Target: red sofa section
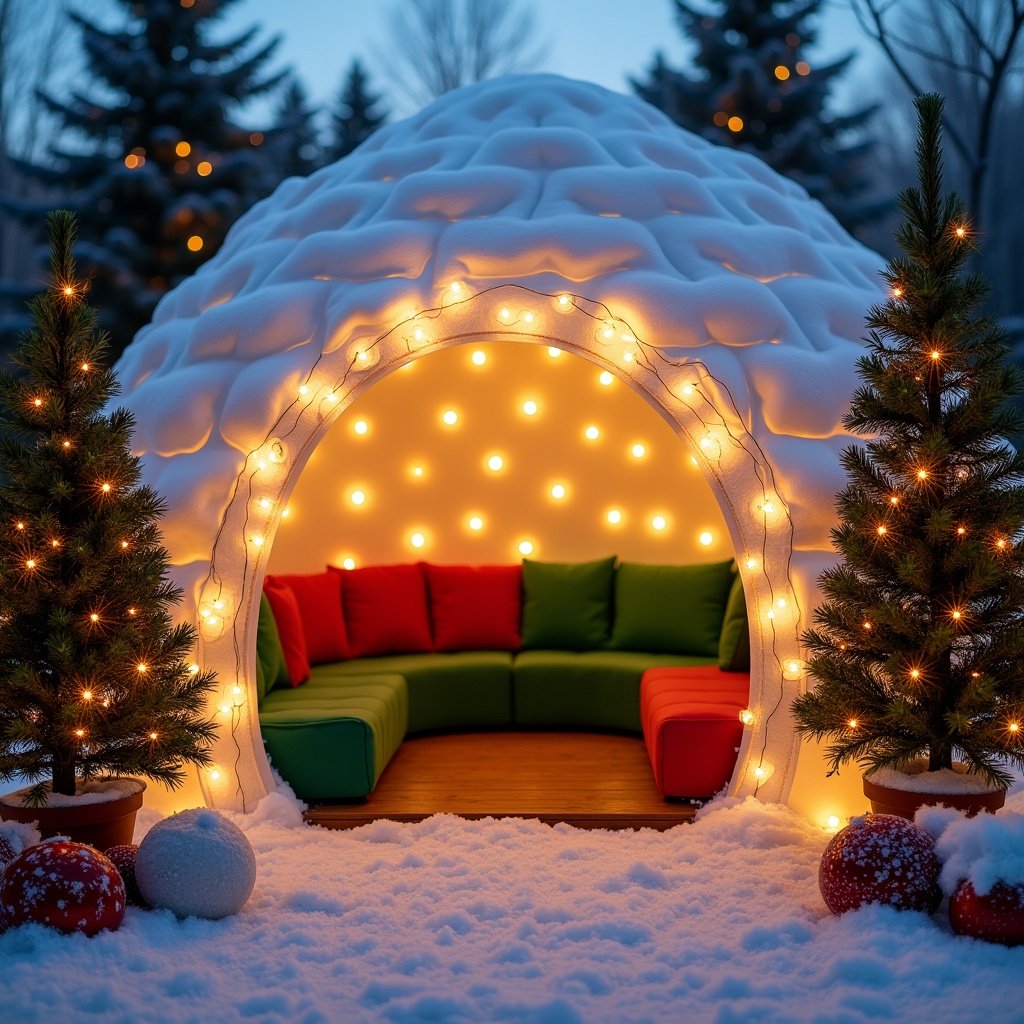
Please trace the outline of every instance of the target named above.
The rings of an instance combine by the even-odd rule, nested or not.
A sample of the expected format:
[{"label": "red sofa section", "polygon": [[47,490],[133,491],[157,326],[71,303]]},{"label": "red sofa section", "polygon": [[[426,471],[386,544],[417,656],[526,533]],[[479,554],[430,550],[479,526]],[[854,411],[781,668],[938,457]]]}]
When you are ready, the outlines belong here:
[{"label": "red sofa section", "polygon": [[715,667],[657,667],[647,670],[641,678],[640,699],[643,734],[658,790],[665,796],[708,799],[718,792],[730,781],[743,731],[738,713],[748,705],[750,678],[747,672],[727,672]]}]

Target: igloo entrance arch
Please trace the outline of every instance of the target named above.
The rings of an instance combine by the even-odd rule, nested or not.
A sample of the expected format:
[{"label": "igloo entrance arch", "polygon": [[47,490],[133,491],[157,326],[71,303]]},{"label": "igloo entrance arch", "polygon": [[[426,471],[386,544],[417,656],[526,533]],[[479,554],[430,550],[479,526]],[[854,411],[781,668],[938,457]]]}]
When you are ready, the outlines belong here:
[{"label": "igloo entrance arch", "polygon": [[803,683],[797,640],[820,567],[832,560],[828,536],[833,494],[841,483],[836,452],[848,440],[840,423],[853,383],[864,309],[879,298],[878,258],[849,238],[816,202],[749,156],[712,146],[680,130],[638,100],[551,76],[515,76],[456,91],[407,121],[382,130],[351,156],[305,180],[291,179],[237,224],[220,253],[161,302],[153,322],[126,352],[119,367],[148,481],[169,499],[164,532],[189,615],[201,626],[199,660],[218,670],[224,685],[217,704],[224,727],[214,750],[216,766],[200,780],[211,804],[249,807],[272,783],[260,742],[252,684],[256,597],[279,512],[311,451],[342,409],[384,374],[422,354],[469,340],[529,340],[577,352],[621,377],[658,409],[696,454],[723,511],[744,577],[753,636],[751,712],[731,791],[785,799],[793,781],[799,748],[787,708]]}]

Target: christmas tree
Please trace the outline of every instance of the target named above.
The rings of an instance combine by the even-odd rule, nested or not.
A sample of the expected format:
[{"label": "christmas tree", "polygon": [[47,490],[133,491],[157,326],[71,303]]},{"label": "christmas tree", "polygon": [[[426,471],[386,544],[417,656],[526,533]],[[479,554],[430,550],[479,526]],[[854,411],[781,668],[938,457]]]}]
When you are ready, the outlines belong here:
[{"label": "christmas tree", "polygon": [[275,162],[276,176],[282,179],[293,176],[307,176],[322,164],[314,120],[317,111],[310,107],[305,89],[297,79],[291,78],[285,86],[266,145],[269,157]]},{"label": "christmas tree", "polygon": [[22,776],[32,783],[28,803],[45,803],[49,791],[73,796],[77,782],[101,775],[139,775],[177,787],[184,779],[183,762],[205,766],[216,726],[203,715],[214,677],[187,663],[196,638],[191,625],[173,625],[170,612],[183,595],[167,580],[168,552],[162,547],[158,523],[164,503],[152,489],[139,485],[140,463],[129,451],[133,420],[127,411],[102,412],[119,386],[106,364],[107,338],[96,333],[96,314],[84,301],[85,286],[74,264],[75,225],[71,213],[58,210],[50,215],[51,277],[49,289],[30,304],[34,327],[14,356],[21,374],[0,373],[0,736],[0,781]]},{"label": "christmas tree", "polygon": [[725,144],[754,153],[781,174],[800,183],[850,230],[882,213],[887,205],[861,198],[871,183],[865,169],[872,144],[863,134],[875,107],[867,106],[840,116],[826,111],[829,91],[852,60],[852,54],[820,67],[811,67],[804,52],[815,43],[814,20],[823,0],[711,0],[709,9],[701,10],[686,0],[674,0],[677,20],[684,35],[696,43],[694,76],[672,69],[659,53],[646,80],[631,83],[639,95],[685,128],[719,144]]},{"label": "christmas tree", "polygon": [[[241,105],[274,89],[282,76],[260,74],[277,45],[276,39],[250,52],[256,29],[250,29],[222,42],[210,39],[215,21],[238,0],[113,0],[125,19],[119,27],[107,29],[76,12],[70,16],[81,32],[86,70],[96,83],[75,89],[67,101],[43,97],[64,128],[46,166],[24,166],[24,172],[77,213],[81,238],[78,255],[111,337],[115,357],[150,318],[157,299],[217,251],[230,225],[276,184],[272,162],[262,159],[263,132],[241,128],[229,118]],[[38,224],[40,207],[22,203],[22,218]]]},{"label": "christmas tree", "polygon": [[987,290],[982,278],[963,272],[976,243],[961,199],[942,195],[941,98],[930,94],[917,99],[919,184],[899,197],[905,219],[895,236],[904,254],[885,268],[892,297],[868,311],[868,353],[858,361],[861,380],[843,424],[871,440],[845,449],[841,460],[850,482],[837,498],[839,522],[832,535],[843,561],[818,579],[827,600],[815,611],[815,626],[803,638],[817,686],[793,704],[799,730],[830,742],[826,754],[833,770],[853,760],[869,771],[884,767],[902,769],[927,756],[929,771],[949,769],[957,759],[998,787],[1009,785],[1008,764],[1024,767],[1020,725],[1024,714],[1024,546],[1024,458],[1002,440],[1020,429],[1019,418],[1006,401],[1023,390],[1019,372],[1007,363],[1001,328],[976,311]]},{"label": "christmas tree", "polygon": [[378,108],[381,98],[368,90],[368,78],[359,60],[355,59],[351,63],[339,94],[336,107],[331,116],[331,141],[327,149],[332,160],[340,159],[358,147],[387,120],[387,112]]}]

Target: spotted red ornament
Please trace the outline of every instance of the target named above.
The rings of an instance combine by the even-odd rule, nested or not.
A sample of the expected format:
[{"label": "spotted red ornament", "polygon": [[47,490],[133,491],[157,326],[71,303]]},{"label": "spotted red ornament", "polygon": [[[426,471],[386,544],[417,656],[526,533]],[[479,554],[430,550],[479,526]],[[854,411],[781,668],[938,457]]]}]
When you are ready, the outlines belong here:
[{"label": "spotted red ornament", "polygon": [[1024,883],[1010,884],[999,880],[986,895],[979,895],[970,880],[962,880],[949,902],[950,922],[955,933],[1009,946],[1024,945]]},{"label": "spotted red ornament", "polygon": [[135,866],[139,846],[134,844],[120,844],[106,850],[105,854],[117,868],[124,883],[128,904],[136,906],[147,906],[138,889],[135,873]]},{"label": "spotted red ornament", "polygon": [[40,923],[67,933],[77,932],[93,935],[104,929],[115,930],[121,923],[126,903],[125,887],[117,868],[104,854],[87,845],[57,839],[26,848],[8,865],[0,885],[0,902],[7,925],[13,927],[27,923]]},{"label": "spotted red ornament", "polygon": [[823,854],[819,870],[819,888],[831,913],[838,914],[872,903],[879,903],[901,909],[935,911],[942,897],[938,884],[940,865],[933,840],[929,834],[908,820],[896,816],[871,814],[851,819],[850,824],[832,838]]}]

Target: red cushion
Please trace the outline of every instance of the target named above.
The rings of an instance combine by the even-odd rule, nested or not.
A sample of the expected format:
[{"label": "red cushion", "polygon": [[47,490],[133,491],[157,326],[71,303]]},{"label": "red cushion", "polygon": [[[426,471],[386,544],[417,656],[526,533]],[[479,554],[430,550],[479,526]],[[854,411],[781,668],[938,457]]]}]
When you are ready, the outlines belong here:
[{"label": "red cushion", "polygon": [[364,567],[351,570],[328,569],[344,576],[342,591],[344,612],[351,656],[355,658],[378,655],[432,651],[433,647],[424,574],[420,564]]},{"label": "red cushion", "polygon": [[267,580],[289,586],[297,602],[310,665],[346,660],[350,657],[348,639],[342,610],[341,575],[335,572],[325,572],[318,574],[299,575],[295,574],[267,576]]},{"label": "red cushion", "polygon": [[482,650],[492,649],[511,651],[520,648],[521,587],[522,565],[492,566],[442,566],[426,564],[425,568],[433,625],[435,649],[439,651]]},{"label": "red cushion", "polygon": [[729,672],[709,666],[649,668],[642,676],[640,697],[643,734],[659,791],[665,796],[701,798],[711,797],[727,784],[732,774],[743,731],[738,715],[749,699],[750,674]]},{"label": "red cushion", "polygon": [[299,686],[310,678],[311,672],[299,606],[295,594],[287,584],[268,578],[264,583],[264,591],[267,595],[278,630],[290,681],[293,687]]}]

